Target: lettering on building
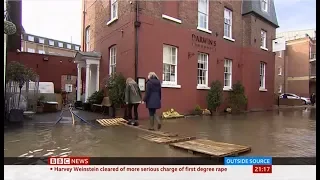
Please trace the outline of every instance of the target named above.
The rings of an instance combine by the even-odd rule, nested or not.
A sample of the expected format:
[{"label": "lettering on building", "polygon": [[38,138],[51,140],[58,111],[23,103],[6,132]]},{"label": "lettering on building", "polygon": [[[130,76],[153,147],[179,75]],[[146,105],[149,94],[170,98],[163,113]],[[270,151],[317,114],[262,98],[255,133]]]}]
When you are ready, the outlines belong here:
[{"label": "lettering on building", "polygon": [[205,49],[211,50],[215,50],[216,45],[216,41],[213,40],[205,37],[200,36],[193,34],[192,35],[192,46],[199,47]]}]

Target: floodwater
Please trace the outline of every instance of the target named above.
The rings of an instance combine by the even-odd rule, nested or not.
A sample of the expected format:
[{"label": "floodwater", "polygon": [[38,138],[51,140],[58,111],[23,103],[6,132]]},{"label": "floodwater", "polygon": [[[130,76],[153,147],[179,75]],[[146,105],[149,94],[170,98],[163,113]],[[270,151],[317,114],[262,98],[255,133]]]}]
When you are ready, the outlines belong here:
[{"label": "floodwater", "polygon": [[[15,157],[19,156],[24,157],[63,156],[119,157],[186,157],[195,156],[184,151],[171,148],[166,145],[153,143],[137,137],[143,132],[135,129],[122,126],[105,127],[101,128],[97,123],[95,127],[81,122],[77,119],[76,124],[72,126],[71,115],[65,112],[63,118],[59,124],[53,125],[61,113],[57,113],[38,115],[34,116],[32,120],[27,120],[23,127],[11,128],[6,128],[4,134],[4,157]],[[193,117],[182,119],[163,120],[163,131],[170,132],[176,132],[181,135],[194,136],[217,141],[251,146],[252,151],[246,155],[257,155],[291,157],[307,157],[316,156],[316,108],[305,108],[303,109],[289,109],[277,111],[261,112],[250,113],[235,115]],[[80,111],[75,112],[88,121],[98,118],[103,118],[100,114]],[[141,124],[147,125],[148,121],[141,121]]]}]

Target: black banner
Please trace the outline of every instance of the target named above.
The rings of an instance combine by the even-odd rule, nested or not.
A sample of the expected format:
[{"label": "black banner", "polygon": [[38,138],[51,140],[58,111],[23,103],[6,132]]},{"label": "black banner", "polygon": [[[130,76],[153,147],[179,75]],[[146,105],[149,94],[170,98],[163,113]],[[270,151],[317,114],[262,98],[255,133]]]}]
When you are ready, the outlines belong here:
[{"label": "black banner", "polygon": [[[90,157],[90,165],[224,165],[224,158],[197,157],[187,157],[179,158],[175,157],[171,158],[167,157]],[[272,165],[316,165],[316,157],[273,157],[272,160]],[[48,165],[48,158],[46,157],[31,158],[13,157],[4,157],[4,165]]]}]

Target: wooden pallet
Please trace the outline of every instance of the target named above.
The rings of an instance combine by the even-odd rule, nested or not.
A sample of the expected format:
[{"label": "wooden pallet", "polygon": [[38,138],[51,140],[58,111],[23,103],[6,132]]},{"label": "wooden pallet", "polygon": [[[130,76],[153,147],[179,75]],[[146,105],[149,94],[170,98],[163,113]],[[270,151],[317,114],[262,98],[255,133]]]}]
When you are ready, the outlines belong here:
[{"label": "wooden pallet", "polygon": [[192,140],[196,138],[194,137],[181,137],[177,136],[173,137],[164,136],[153,134],[147,134],[139,136],[141,138],[152,142],[164,144],[180,142],[185,141]]},{"label": "wooden pallet", "polygon": [[114,118],[112,119],[97,119],[96,121],[103,126],[113,126],[124,125],[121,123],[126,122],[127,122],[125,119],[121,118]]},{"label": "wooden pallet", "polygon": [[202,139],[197,139],[193,140],[168,144],[172,147],[183,149],[188,151],[189,152],[193,153],[197,153],[208,156],[217,157],[233,156],[237,156],[242,153],[248,152],[252,149],[250,147],[246,146],[225,143]]},{"label": "wooden pallet", "polygon": [[152,134],[156,134],[161,136],[170,137],[175,137],[179,135],[175,133],[164,132],[160,131],[153,131],[149,130],[146,128],[142,126],[136,126],[128,125],[127,123],[121,122],[120,123],[128,127],[136,129],[142,131]]}]

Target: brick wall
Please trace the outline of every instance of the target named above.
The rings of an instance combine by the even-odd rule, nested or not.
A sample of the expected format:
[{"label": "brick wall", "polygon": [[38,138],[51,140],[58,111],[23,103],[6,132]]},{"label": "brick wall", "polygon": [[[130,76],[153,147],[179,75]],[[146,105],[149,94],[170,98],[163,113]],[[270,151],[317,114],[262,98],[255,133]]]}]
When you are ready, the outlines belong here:
[{"label": "brick wall", "polygon": [[[39,81],[42,82],[53,82],[55,90],[61,90],[61,79],[62,75],[66,75],[67,74],[75,76],[77,76],[77,67],[75,63],[73,62],[74,58],[69,57],[57,56],[38,54],[22,52],[19,53],[15,52],[9,52],[7,58],[7,62],[9,63],[12,61],[16,61],[21,63],[28,67],[33,69],[39,76]],[[44,60],[44,58],[46,58],[49,60]]]}]

